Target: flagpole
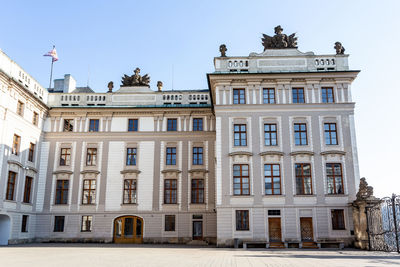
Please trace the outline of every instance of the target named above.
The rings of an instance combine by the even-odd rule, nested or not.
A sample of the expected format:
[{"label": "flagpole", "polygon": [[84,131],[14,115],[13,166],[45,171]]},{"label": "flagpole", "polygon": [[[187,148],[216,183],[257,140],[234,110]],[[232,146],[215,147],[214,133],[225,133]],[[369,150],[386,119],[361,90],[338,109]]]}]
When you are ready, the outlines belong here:
[{"label": "flagpole", "polygon": [[53,69],[53,65],[54,61],[52,57],[51,67],[50,80],[49,90],[50,88],[51,90],[52,77]]}]

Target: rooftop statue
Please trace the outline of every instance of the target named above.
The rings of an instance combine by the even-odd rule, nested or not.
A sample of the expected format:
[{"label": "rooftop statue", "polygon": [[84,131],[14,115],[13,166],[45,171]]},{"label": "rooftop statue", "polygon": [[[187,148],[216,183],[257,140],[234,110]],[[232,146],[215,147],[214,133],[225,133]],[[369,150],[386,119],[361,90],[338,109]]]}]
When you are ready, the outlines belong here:
[{"label": "rooftop statue", "polygon": [[221,54],[220,58],[221,57],[226,57],[226,53],[227,49],[225,44],[221,44],[219,48],[219,50]]},{"label": "rooftop statue", "polygon": [[279,25],[274,28],[276,34],[272,37],[265,34],[263,34],[262,43],[264,47],[264,51],[267,49],[278,49],[293,48],[297,48],[297,37],[295,37],[295,33],[292,34],[288,36],[286,34],[282,34],[283,28]]},{"label": "rooftop statue", "polygon": [[124,74],[121,81],[122,82],[121,86],[149,86],[150,80],[150,78],[147,74],[143,76],[139,75],[140,71],[140,68],[136,68],[134,71],[134,75],[130,76]]},{"label": "rooftop statue", "polygon": [[335,42],[335,46],[334,47],[336,51],[336,53],[337,55],[342,54],[344,54],[345,50],[345,49],[340,42]]},{"label": "rooftop statue", "polygon": [[372,186],[368,186],[368,183],[367,183],[365,178],[364,177],[360,179],[360,181],[359,190],[356,196],[357,200],[363,200],[368,199],[372,197],[373,199],[373,188]]},{"label": "rooftop statue", "polygon": [[107,86],[109,90],[108,92],[111,93],[113,89],[114,86],[112,81],[110,81]]}]

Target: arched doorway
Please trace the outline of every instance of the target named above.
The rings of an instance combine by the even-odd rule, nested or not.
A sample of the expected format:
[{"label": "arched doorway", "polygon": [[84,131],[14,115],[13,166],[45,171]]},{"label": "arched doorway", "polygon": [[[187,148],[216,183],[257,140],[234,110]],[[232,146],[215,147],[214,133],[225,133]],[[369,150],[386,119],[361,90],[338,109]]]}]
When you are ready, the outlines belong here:
[{"label": "arched doorway", "polygon": [[139,217],[135,216],[122,216],[114,219],[114,230],[113,237],[115,243],[134,243],[138,244],[143,242],[143,219]]},{"label": "arched doorway", "polygon": [[9,216],[2,214],[0,214],[0,245],[8,245],[8,242],[10,234],[10,220]]}]

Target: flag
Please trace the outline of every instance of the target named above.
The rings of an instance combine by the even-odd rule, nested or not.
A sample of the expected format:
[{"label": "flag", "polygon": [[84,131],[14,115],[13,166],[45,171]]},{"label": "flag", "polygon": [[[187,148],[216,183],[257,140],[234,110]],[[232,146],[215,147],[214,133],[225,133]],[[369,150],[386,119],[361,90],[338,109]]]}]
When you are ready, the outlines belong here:
[{"label": "flag", "polygon": [[58,56],[54,45],[53,48],[53,49],[47,53],[42,56],[48,56],[52,57],[52,62],[54,62],[58,60]]}]

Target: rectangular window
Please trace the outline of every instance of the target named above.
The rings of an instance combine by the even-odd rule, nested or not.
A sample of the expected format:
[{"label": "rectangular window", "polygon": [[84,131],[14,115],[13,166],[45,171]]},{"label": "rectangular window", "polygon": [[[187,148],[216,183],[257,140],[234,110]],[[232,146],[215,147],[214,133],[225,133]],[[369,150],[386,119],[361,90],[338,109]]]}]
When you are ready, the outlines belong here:
[{"label": "rectangular window", "polygon": [[165,215],[165,229],[163,230],[168,231],[175,231],[175,215]]},{"label": "rectangular window", "polygon": [[137,202],[137,184],[135,179],[125,179],[124,182],[124,194],[123,203],[126,204],[136,204]]},{"label": "rectangular window", "polygon": [[64,226],[65,216],[55,216],[54,225],[54,232],[63,232],[64,230]]},{"label": "rectangular window", "polygon": [[327,188],[328,194],[344,194],[343,182],[342,171],[342,167],[340,163],[328,163],[326,164],[327,182]]},{"label": "rectangular window", "polygon": [[68,204],[68,200],[69,184],[69,180],[57,180],[56,183],[56,195],[55,204]]},{"label": "rectangular window", "polygon": [[265,164],[264,167],[265,190],[265,195],[280,195],[281,193],[281,182],[280,165],[278,164]]},{"label": "rectangular window", "polygon": [[64,123],[63,130],[65,132],[72,132],[73,130],[73,119],[64,119]]},{"label": "rectangular window", "polygon": [[249,172],[249,166],[246,164],[235,164],[237,165],[233,165],[233,183],[234,195],[250,195],[250,191]]},{"label": "rectangular window", "polygon": [[13,139],[12,154],[17,155],[19,154],[20,145],[21,141],[21,137],[15,134],[14,135]]},{"label": "rectangular window", "polygon": [[33,111],[32,124],[37,126],[38,125],[39,117],[38,113],[34,112]]},{"label": "rectangular window", "polygon": [[87,155],[86,162],[86,166],[94,166],[96,165],[97,157],[97,148],[87,148]]},{"label": "rectangular window", "polygon": [[201,147],[193,147],[193,165],[203,165],[203,148]]},{"label": "rectangular window", "polygon": [[167,131],[177,131],[177,119],[168,119],[167,122]]},{"label": "rectangular window", "polygon": [[24,190],[23,202],[26,203],[30,203],[31,197],[32,186],[33,178],[28,176],[26,176]]},{"label": "rectangular window", "polygon": [[194,118],[193,121],[193,131],[203,131],[203,119],[201,118]]},{"label": "rectangular window", "polygon": [[22,215],[21,230],[21,232],[28,232],[28,217],[30,216],[26,215]]},{"label": "rectangular window", "polygon": [[60,157],[60,166],[68,166],[70,165],[71,155],[71,149],[69,148],[61,148]]},{"label": "rectangular window", "polygon": [[265,146],[277,146],[277,125],[275,124],[264,124],[264,134]]},{"label": "rectangular window", "polygon": [[97,119],[90,119],[89,128],[89,132],[98,132],[99,130],[99,120]]},{"label": "rectangular window", "polygon": [[280,216],[281,214],[280,210],[268,210],[268,215],[271,216]]},{"label": "rectangular window", "polygon": [[83,180],[83,187],[82,204],[95,204],[96,202],[96,180],[94,179],[87,179]]},{"label": "rectangular window", "polygon": [[238,231],[242,231],[249,230],[249,211],[247,210],[236,210],[236,230]]},{"label": "rectangular window", "polygon": [[235,124],[234,127],[234,146],[247,146],[247,137],[246,128],[246,124]]},{"label": "rectangular window", "polygon": [[306,164],[300,163],[302,164],[295,164],[296,185],[296,194],[299,195],[313,195],[312,188],[311,170],[311,166],[310,164]]},{"label": "rectangular window", "polygon": [[14,200],[14,195],[16,180],[16,176],[17,174],[15,172],[9,171],[7,183],[6,198],[6,200]]},{"label": "rectangular window", "polygon": [[24,103],[23,103],[20,101],[18,101],[17,106],[17,114],[21,116],[25,115],[24,114]]},{"label": "rectangular window", "polygon": [[233,104],[246,104],[245,89],[233,89]]},{"label": "rectangular window", "polygon": [[177,202],[177,180],[175,179],[165,179],[164,182],[164,204],[176,204]]},{"label": "rectangular window", "polygon": [[138,131],[138,119],[129,119],[128,122],[128,131]]},{"label": "rectangular window", "polygon": [[333,88],[329,87],[322,87],[321,90],[322,98],[322,102],[325,103],[334,103],[334,97]]},{"label": "rectangular window", "polygon": [[30,142],[28,153],[28,161],[33,162],[34,162],[35,145],[36,144],[31,143]]},{"label": "rectangular window", "polygon": [[275,104],[275,89],[273,88],[264,88],[263,91],[263,103],[266,104]]},{"label": "rectangular window", "polygon": [[166,165],[176,165],[176,148],[174,147],[167,147],[166,152]]},{"label": "rectangular window", "polygon": [[127,152],[126,163],[127,166],[132,166],[136,165],[136,163],[137,149],[135,148],[127,148]]},{"label": "rectangular window", "polygon": [[294,125],[295,143],[296,146],[305,145],[309,144],[308,143],[307,138],[307,127],[306,123],[295,123]]},{"label": "rectangular window", "polygon": [[295,103],[305,103],[304,90],[303,88],[293,88],[292,91],[292,102]]},{"label": "rectangular window", "polygon": [[325,140],[325,144],[328,145],[338,145],[337,134],[336,127],[336,123],[324,123]]},{"label": "rectangular window", "polygon": [[344,214],[344,210],[340,209],[333,209],[335,210],[331,210],[332,224],[332,229],[335,230],[345,230]]},{"label": "rectangular window", "polygon": [[202,203],[204,203],[204,180],[202,179],[192,179],[191,188],[191,203],[197,204]]},{"label": "rectangular window", "polygon": [[92,220],[93,220],[91,215],[84,215],[86,216],[82,216],[81,232],[91,232],[92,230]]}]

